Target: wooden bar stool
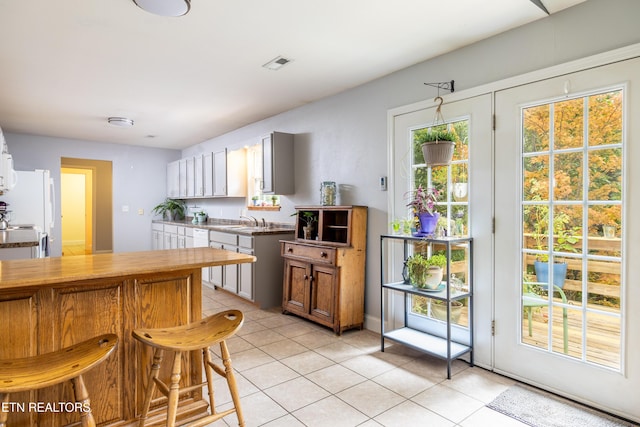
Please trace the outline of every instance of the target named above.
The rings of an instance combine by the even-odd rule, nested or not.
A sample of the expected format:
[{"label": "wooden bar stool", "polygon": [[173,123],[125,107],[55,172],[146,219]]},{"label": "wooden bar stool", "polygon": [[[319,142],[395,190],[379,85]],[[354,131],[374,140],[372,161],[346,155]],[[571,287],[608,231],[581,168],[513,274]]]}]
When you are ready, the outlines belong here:
[{"label": "wooden bar stool", "polygon": [[[9,394],[14,393],[39,389],[58,384],[70,380],[73,386],[76,403],[81,404],[80,418],[82,427],[95,427],[95,422],[90,407],[90,400],[82,376],[86,372],[103,361],[112,353],[118,342],[118,337],[114,334],[105,334],[74,345],[49,353],[30,357],[0,360],[0,400],[5,407],[9,401]],[[6,426],[8,412],[0,411],[0,427]]]},{"label": "wooden bar stool", "polygon": [[[168,400],[167,417],[167,426],[174,427],[177,413],[179,395],[185,393],[200,389],[206,384],[208,389],[210,408],[210,414],[187,424],[189,426],[205,426],[236,411],[239,426],[244,426],[235,377],[232,369],[230,356],[225,340],[233,336],[243,323],[243,313],[237,310],[229,310],[210,316],[200,321],[177,327],[152,329],[140,329],[133,331],[133,336],[142,343],[155,348],[153,362],[145,395],[144,405],[141,413],[139,425],[144,426],[156,386]],[[202,351],[206,382],[186,387],[179,388],[182,354],[197,350]],[[214,402],[213,379],[213,371],[225,378],[228,384],[234,407],[226,411],[216,412]],[[174,351],[175,355],[172,364],[171,382],[168,386],[158,378],[161,363],[164,351]],[[224,369],[212,362],[209,347],[219,342]]]}]

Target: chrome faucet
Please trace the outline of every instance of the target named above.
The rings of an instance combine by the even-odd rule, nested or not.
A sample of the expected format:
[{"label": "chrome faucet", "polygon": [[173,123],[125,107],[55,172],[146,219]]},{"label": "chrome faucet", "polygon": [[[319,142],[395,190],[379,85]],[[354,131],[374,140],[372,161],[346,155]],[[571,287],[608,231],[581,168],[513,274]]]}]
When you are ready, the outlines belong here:
[{"label": "chrome faucet", "polygon": [[261,218],[262,223],[262,227],[265,228],[267,228],[267,224],[266,223],[265,218]]},{"label": "chrome faucet", "polygon": [[242,218],[246,219],[251,220],[254,222],[254,226],[257,227],[258,227],[258,221],[255,217],[251,216],[245,216],[241,215],[240,217],[242,220]]}]

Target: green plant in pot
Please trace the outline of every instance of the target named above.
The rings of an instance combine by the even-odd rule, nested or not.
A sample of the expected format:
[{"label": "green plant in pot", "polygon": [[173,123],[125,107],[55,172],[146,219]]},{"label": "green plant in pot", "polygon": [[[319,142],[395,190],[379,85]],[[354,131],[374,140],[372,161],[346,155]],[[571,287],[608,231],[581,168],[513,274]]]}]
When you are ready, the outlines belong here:
[{"label": "green plant in pot", "polygon": [[411,285],[418,289],[424,289],[433,290],[438,288],[442,280],[443,274],[443,269],[447,261],[445,256],[441,254],[436,254],[430,257],[418,253],[409,257],[405,262],[408,278]]},{"label": "green plant in pot", "polygon": [[[444,321],[448,320],[447,319],[447,302],[442,300],[431,299],[431,316],[436,319]],[[464,304],[458,300],[450,301],[451,319],[451,323],[458,323],[461,315]]]},{"label": "green plant in pot", "polygon": [[301,211],[299,212],[295,212],[290,216],[297,216],[298,218],[304,225],[302,226],[304,239],[311,240],[312,236],[313,226],[317,222],[318,218],[316,212],[308,211]]},{"label": "green plant in pot", "polygon": [[458,139],[455,132],[444,129],[423,129],[414,133],[414,142],[421,145],[424,159],[427,166],[437,166],[450,164],[453,154],[455,143]]},{"label": "green plant in pot", "polygon": [[158,215],[162,215],[164,219],[171,221],[185,218],[184,217],[186,208],[184,203],[182,200],[166,198],[165,201],[159,204],[152,209],[152,213],[153,212]]},{"label": "green plant in pot", "polygon": [[[574,246],[580,241],[577,236],[580,232],[579,227],[571,227],[569,215],[561,212],[554,216],[553,223],[552,243],[554,252],[576,253],[579,250]],[[530,215],[534,222],[534,231],[531,235],[535,242],[535,248],[542,252],[548,252],[548,242],[549,238],[548,231],[548,206],[535,205],[525,211],[525,215]],[[537,282],[544,283],[549,283],[549,257],[548,253],[541,253],[536,255],[536,260],[534,263],[534,267],[536,274]],[[553,265],[553,284],[561,289],[563,288],[567,273],[568,264],[562,258],[555,258]]]}]

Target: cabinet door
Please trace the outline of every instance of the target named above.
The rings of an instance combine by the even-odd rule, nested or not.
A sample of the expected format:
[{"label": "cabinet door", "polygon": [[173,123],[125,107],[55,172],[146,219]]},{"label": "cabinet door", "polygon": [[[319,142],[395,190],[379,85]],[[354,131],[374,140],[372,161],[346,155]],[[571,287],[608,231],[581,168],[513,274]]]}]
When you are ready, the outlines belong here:
[{"label": "cabinet door", "polygon": [[279,132],[274,132],[262,138],[262,162],[263,174],[262,178],[263,182],[262,190],[264,194],[292,194],[295,192],[294,187],[294,168],[293,135]]},{"label": "cabinet door", "polygon": [[153,231],[153,249],[156,250],[162,250],[164,247],[164,233],[161,231]]},{"label": "cabinet door", "polygon": [[209,197],[213,196],[214,192],[214,187],[213,189],[214,181],[214,176],[213,169],[214,171],[213,162],[213,153],[207,153],[202,156],[203,179],[203,197]]},{"label": "cabinet door", "polygon": [[238,272],[238,265],[228,265],[224,266],[223,279],[223,284],[222,288],[230,292],[237,294],[238,292],[238,281],[239,277]]},{"label": "cabinet door", "polygon": [[299,261],[285,258],[284,263],[283,299],[283,310],[302,315],[307,317],[310,297],[309,282],[311,267],[309,263]]},{"label": "cabinet door", "polygon": [[178,161],[179,173],[179,178],[178,197],[183,198],[187,196],[187,159],[182,159]]},{"label": "cabinet door", "polygon": [[265,194],[274,194],[273,169],[273,141],[272,134],[271,134],[262,138],[262,170],[263,174],[262,179],[262,192]]},{"label": "cabinet door", "polygon": [[204,184],[203,180],[204,176],[204,155],[199,155],[194,158],[194,193],[195,197],[202,197],[204,194]]},{"label": "cabinet door", "polygon": [[[253,289],[254,281],[254,263],[246,263],[238,265],[239,272],[238,291],[238,295],[244,298],[254,301],[254,293]],[[246,254],[253,255],[253,251],[238,250],[240,252]]]},{"label": "cabinet door", "polygon": [[195,160],[192,156],[186,159],[186,197],[195,197]]},{"label": "cabinet door", "polygon": [[311,318],[328,326],[333,326],[335,315],[337,295],[336,291],[337,275],[337,271],[335,267],[325,266],[314,264],[311,279],[311,292],[309,312]]},{"label": "cabinet door", "polygon": [[179,197],[179,161],[175,161],[167,164],[167,197],[171,198],[175,198]]},{"label": "cabinet door", "polygon": [[[223,283],[223,266],[209,267],[209,282],[215,286],[222,287]],[[210,247],[218,249],[224,249],[224,245],[212,242],[211,241]]]},{"label": "cabinet door", "polygon": [[213,196],[227,196],[227,191],[226,148],[225,150],[213,153],[213,169],[214,179],[213,192]]}]

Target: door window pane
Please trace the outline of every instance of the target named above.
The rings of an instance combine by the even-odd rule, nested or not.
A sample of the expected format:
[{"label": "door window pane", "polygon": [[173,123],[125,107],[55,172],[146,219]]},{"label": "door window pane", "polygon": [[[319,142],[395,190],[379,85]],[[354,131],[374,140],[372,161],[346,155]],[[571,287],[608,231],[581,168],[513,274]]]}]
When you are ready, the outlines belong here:
[{"label": "door window pane", "polygon": [[522,244],[523,280],[521,298],[522,317],[521,342],[549,352],[563,354],[581,361],[621,369],[621,302],[623,295],[621,237],[622,233],[623,167],[622,90],[616,90],[522,108]]},{"label": "door window pane", "polygon": [[[431,127],[427,126],[413,130],[412,135],[411,191],[415,190],[419,185],[426,189],[435,189],[441,194],[435,210],[440,214],[439,224],[443,227],[447,235],[467,236],[469,231],[469,119],[464,119],[441,125]],[[421,144],[417,142],[420,133],[446,129],[454,131],[458,139],[455,144],[451,165],[427,167],[422,153]],[[432,298],[412,295],[410,303],[412,315],[442,321],[441,308]],[[452,252],[452,271],[444,273],[453,275],[457,284],[462,288],[468,283],[468,274],[466,270],[468,249],[460,248]],[[468,304],[465,298],[459,307],[452,308],[452,322],[463,327],[468,327]],[[445,248],[436,245],[431,249],[431,253],[444,253]],[[413,252],[426,252],[426,248],[417,243],[413,248]],[[414,221],[413,214],[408,207],[406,215]]]}]

